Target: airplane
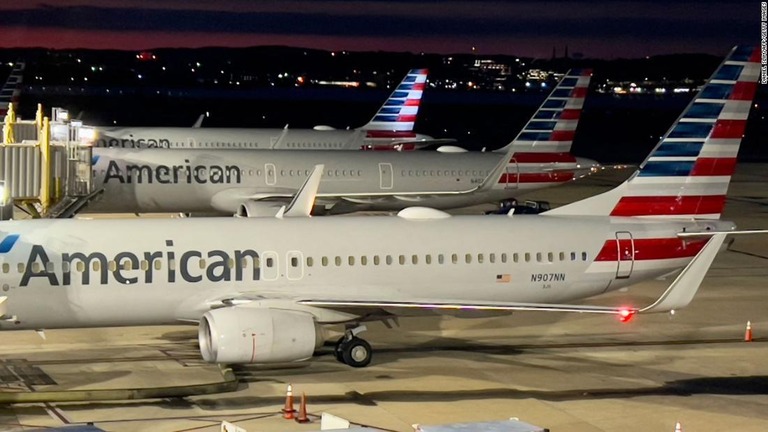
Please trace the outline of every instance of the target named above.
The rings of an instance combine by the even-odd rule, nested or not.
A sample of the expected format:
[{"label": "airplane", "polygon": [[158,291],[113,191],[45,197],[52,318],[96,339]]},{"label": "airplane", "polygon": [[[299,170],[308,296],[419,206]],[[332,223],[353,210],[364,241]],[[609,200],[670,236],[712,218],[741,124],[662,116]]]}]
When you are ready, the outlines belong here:
[{"label": "airplane", "polygon": [[411,69],[367,125],[353,130],[340,130],[327,126],[317,126],[313,129],[265,128],[201,128],[202,115],[193,127],[119,127],[81,126],[81,136],[89,136],[95,147],[141,148],[164,148],[179,149],[198,148],[221,149],[226,148],[304,150],[316,149],[329,150],[412,150],[428,145],[444,144],[455,140],[436,139],[413,131],[421,99],[427,79],[428,69]]},{"label": "airplane", "polygon": [[16,62],[6,82],[0,91],[0,117],[4,117],[6,115],[11,104],[17,104],[21,91],[21,86],[23,78],[23,72],[25,68],[25,63],[21,62]]},{"label": "airplane", "polygon": [[271,216],[294,195],[316,164],[324,164],[325,171],[318,196],[316,214],[337,214],[368,210],[399,210],[408,206],[419,205],[445,209],[506,200],[521,192],[564,183],[589,173],[598,165],[595,161],[574,157],[569,153],[591,75],[591,70],[575,70],[566,74],[515,139],[502,149],[489,152],[444,151],[428,152],[390,152],[269,150],[149,149],[93,148],[94,186],[105,191],[100,198],[84,209],[86,213],[115,212],[147,213],[152,212],[175,212],[199,214],[237,214],[248,217]]},{"label": "airplane", "polygon": [[[760,49],[739,46],[734,49],[630,179],[610,191],[538,215],[482,216],[452,216],[439,210],[419,207],[405,209],[395,216],[308,217],[325,168],[317,165],[291,203],[269,219],[215,218],[102,220],[46,219],[0,222],[0,282],[2,289],[0,329],[39,329],[198,323],[198,338],[203,359],[214,363],[266,363],[307,360],[324,341],[326,325],[346,325],[345,335],[337,341],[335,353],[338,360],[356,368],[368,365],[373,357],[370,344],[359,336],[368,320],[386,320],[409,312],[474,310],[504,313],[523,310],[608,314],[626,321],[639,314],[672,311],[686,306],[693,298],[727,235],[753,233],[736,230],[734,223],[720,220],[760,68]],[[647,307],[574,305],[567,303],[676,273],[680,272],[659,299]]]}]

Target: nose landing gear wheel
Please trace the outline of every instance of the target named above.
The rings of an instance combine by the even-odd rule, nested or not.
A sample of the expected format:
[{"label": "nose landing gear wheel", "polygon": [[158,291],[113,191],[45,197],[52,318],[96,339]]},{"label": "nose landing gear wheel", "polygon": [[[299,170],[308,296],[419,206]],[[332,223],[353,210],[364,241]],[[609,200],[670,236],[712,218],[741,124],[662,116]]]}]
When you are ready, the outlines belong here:
[{"label": "nose landing gear wheel", "polygon": [[337,359],[342,362],[352,367],[364,367],[371,363],[372,355],[372,349],[368,342],[358,337],[354,337],[346,341],[345,338],[340,339],[336,346],[335,353]]}]

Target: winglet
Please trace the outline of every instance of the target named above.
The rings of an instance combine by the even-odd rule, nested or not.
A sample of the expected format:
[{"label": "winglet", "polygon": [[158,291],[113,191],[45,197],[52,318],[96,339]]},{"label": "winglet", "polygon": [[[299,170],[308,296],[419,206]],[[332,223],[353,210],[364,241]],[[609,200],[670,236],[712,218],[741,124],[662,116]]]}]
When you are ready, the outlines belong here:
[{"label": "winglet", "polygon": [[319,164],[314,167],[312,172],[298,191],[289,205],[281,208],[276,215],[277,218],[296,217],[310,217],[311,211],[313,207],[324,168],[324,164]]},{"label": "winglet", "polygon": [[200,128],[205,117],[205,114],[201,114],[192,126],[192,128]]},{"label": "winglet", "polygon": [[719,233],[714,235],[687,266],[682,271],[658,300],[651,305],[639,310],[639,312],[644,313],[667,312],[687,306],[698,291],[699,287],[726,237],[727,233]]}]

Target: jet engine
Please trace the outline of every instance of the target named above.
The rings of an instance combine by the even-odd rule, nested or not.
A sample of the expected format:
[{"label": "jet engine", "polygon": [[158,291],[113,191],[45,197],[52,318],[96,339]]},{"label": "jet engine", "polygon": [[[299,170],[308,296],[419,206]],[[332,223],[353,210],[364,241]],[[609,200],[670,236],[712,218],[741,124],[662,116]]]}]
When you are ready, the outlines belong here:
[{"label": "jet engine", "polygon": [[304,312],[279,309],[239,307],[230,307],[210,311],[204,314],[199,324],[198,337],[201,353],[204,360],[211,363],[257,363],[288,362],[309,359],[312,355],[314,350],[324,342],[320,329],[311,314]]},{"label": "jet engine", "polygon": [[240,204],[236,213],[235,214],[236,217],[243,217],[247,218],[258,217],[274,217],[278,212],[280,208],[284,205],[283,203],[268,201],[259,201],[249,200]]}]

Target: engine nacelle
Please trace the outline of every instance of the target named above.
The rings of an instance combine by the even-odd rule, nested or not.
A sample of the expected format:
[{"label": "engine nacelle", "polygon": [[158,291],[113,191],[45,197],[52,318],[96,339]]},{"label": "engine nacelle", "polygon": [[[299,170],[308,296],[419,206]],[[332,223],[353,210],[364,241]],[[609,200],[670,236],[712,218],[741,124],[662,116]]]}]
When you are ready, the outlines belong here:
[{"label": "engine nacelle", "polygon": [[305,312],[265,308],[230,307],[210,311],[204,314],[199,324],[198,337],[201,353],[204,360],[211,363],[265,363],[298,361],[310,358],[317,347],[324,342],[313,316]]},{"label": "engine nacelle", "polygon": [[249,200],[244,202],[239,205],[234,217],[243,217],[247,218],[260,217],[273,217],[277,214],[279,210],[284,204],[275,202]]},{"label": "engine nacelle", "polygon": [[465,149],[457,146],[449,145],[442,145],[435,150],[442,153],[465,153],[469,151]]}]

